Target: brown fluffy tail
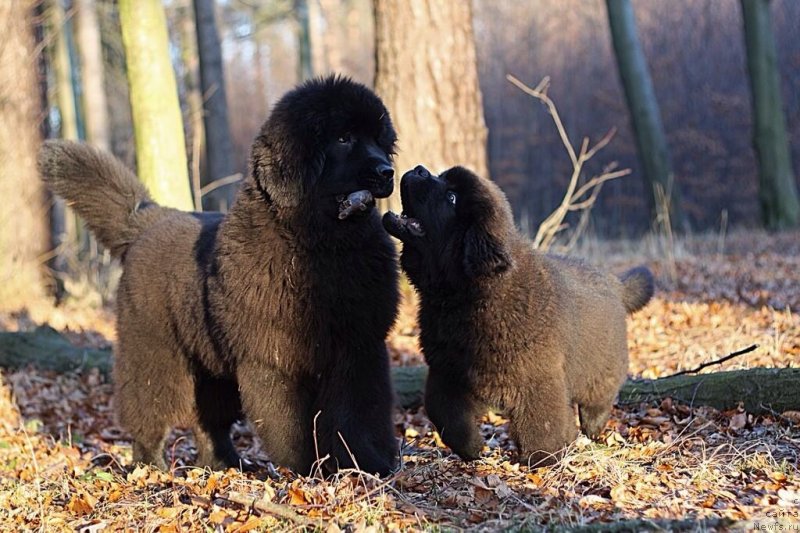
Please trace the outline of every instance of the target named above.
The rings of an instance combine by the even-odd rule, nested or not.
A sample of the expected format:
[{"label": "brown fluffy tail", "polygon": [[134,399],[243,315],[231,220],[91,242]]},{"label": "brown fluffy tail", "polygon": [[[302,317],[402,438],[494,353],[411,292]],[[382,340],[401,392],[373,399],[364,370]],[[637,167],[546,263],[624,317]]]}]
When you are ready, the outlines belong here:
[{"label": "brown fluffy tail", "polygon": [[165,211],[151,200],[148,192],[132,171],[111,155],[84,144],[68,141],[46,141],[39,152],[38,163],[40,175],[51,190],[63,198],[82,217],[101,243],[109,249],[113,256],[121,257],[139,234]]},{"label": "brown fluffy tail", "polygon": [[652,297],[654,293],[654,279],[652,273],[645,267],[641,266],[632,269],[622,275],[620,278],[623,285],[623,293],[622,298],[624,306],[628,313],[632,313],[640,309],[646,305]]}]

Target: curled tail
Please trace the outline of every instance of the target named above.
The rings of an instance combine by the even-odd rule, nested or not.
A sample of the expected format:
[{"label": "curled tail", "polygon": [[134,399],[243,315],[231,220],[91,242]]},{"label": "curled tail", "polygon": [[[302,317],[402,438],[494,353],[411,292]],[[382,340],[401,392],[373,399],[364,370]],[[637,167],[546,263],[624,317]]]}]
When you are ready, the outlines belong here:
[{"label": "curled tail", "polygon": [[623,288],[622,300],[625,308],[628,313],[632,313],[640,309],[645,306],[654,294],[654,278],[650,270],[645,267],[641,266],[632,269],[623,274],[620,278]]},{"label": "curled tail", "polygon": [[38,168],[43,180],[53,192],[64,198],[68,204],[82,217],[100,242],[116,257],[122,257],[129,246],[147,226],[162,216],[165,210],[152,201],[147,190],[134,173],[113,156],[84,144],[68,141],[46,141],[41,149],[38,158]]}]

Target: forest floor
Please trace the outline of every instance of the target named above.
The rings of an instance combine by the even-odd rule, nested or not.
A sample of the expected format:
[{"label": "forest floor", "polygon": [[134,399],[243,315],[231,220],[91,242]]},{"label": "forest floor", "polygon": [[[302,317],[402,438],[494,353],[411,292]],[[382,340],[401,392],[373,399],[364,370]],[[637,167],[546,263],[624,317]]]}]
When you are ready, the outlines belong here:
[{"label": "forest floor", "polygon": [[[786,528],[800,521],[800,410],[756,416],[738,409],[722,412],[706,407],[691,407],[669,400],[615,409],[600,443],[581,437],[556,466],[533,469],[508,461],[514,446],[507,436],[507,420],[488,412],[481,425],[488,444],[483,459],[467,465],[448,452],[421,409],[395,412],[397,436],[403,439],[401,470],[387,480],[351,471],[332,478],[299,477],[284,469],[274,469],[246,426],[236,427],[235,440],[242,453],[263,467],[254,474],[204,471],[190,467],[194,451],[190,433],[176,431],[168,446],[171,471],[131,465],[130,439],[112,420],[112,387],[97,371],[62,375],[30,368],[3,372],[0,387],[0,530],[38,530],[235,531],[317,529],[333,532],[341,530],[416,529],[607,529],[615,521],[619,530],[670,529]],[[736,233],[722,241],[718,236],[683,240],[668,246],[654,239],[631,243],[589,243],[579,253],[616,271],[644,262],[656,272],[658,283],[656,298],[629,321],[630,375],[651,378],[666,376],[757,343],[757,350],[705,371],[800,365],[800,234]],[[44,304],[0,315],[0,330],[27,330],[45,321],[80,345],[103,347],[114,343],[113,313],[107,309],[69,302],[57,310]],[[389,343],[395,365],[420,364],[413,296],[409,290]]]}]

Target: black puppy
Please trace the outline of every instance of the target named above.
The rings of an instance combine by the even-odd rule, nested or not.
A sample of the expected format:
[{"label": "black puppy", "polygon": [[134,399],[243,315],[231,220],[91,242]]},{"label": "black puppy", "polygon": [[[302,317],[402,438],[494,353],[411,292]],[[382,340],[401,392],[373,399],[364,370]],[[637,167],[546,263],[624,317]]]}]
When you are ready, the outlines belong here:
[{"label": "black puppy", "polygon": [[[253,144],[250,171],[229,214],[187,213],[158,206],[130,171],[109,155],[76,143],[46,143],[39,160],[44,179],[82,215],[103,244],[122,260],[124,271],[118,294],[118,343],[115,361],[115,404],[120,423],[134,435],[134,460],[164,466],[163,441],[171,425],[194,427],[201,465],[232,466],[240,464],[228,431],[242,411],[250,419],[272,460],[307,474],[317,458],[328,456],[327,470],[355,466],[386,475],[396,465],[397,449],[391,417],[392,397],[385,337],[394,320],[398,298],[396,254],[370,198],[388,196],[393,190],[392,156],[396,137],[387,109],[371,90],[348,79],[332,77],[307,82],[281,98]],[[343,201],[357,191],[359,210],[343,212]]]},{"label": "black puppy", "polygon": [[496,185],[459,166],[434,177],[422,166],[405,174],[400,185],[404,215],[388,213],[383,218],[387,231],[403,241],[401,264],[420,294],[421,345],[430,369],[426,387],[425,408],[446,443],[465,460],[479,457],[483,444],[476,419],[488,407],[500,407],[510,416],[511,431],[525,459],[535,463],[549,460],[578,434],[572,406],[578,404],[582,429],[593,438],[601,432],[628,368],[625,315],[642,307],[653,294],[653,278],[646,268],[633,269],[621,279],[574,260],[542,254],[516,231],[507,199]]}]

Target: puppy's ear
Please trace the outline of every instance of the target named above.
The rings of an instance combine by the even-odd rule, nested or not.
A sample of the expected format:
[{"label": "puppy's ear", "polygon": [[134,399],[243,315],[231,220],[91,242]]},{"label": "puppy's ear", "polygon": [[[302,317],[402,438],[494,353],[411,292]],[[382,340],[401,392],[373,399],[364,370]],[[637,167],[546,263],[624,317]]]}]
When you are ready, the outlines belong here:
[{"label": "puppy's ear", "polygon": [[472,278],[500,274],[513,267],[513,260],[504,239],[491,233],[482,224],[474,224],[466,231],[464,243],[464,269],[467,275]]},{"label": "puppy's ear", "polygon": [[255,140],[251,154],[251,164],[253,177],[274,202],[280,206],[289,208],[299,206],[307,189],[321,176],[325,161],[325,153],[320,150],[314,150],[304,146],[299,146],[290,140],[290,136],[281,137],[263,131]]}]

